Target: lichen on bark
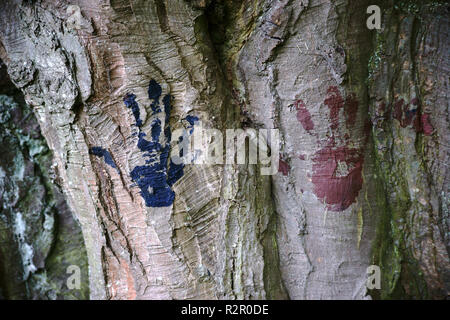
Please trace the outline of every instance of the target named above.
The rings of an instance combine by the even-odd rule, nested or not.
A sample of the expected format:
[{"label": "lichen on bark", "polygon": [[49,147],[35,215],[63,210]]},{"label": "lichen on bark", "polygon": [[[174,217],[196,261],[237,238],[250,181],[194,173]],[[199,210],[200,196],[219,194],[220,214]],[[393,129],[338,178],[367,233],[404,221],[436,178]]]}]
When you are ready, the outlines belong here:
[{"label": "lichen on bark", "polygon": [[[55,180],[57,179],[52,154],[47,145],[32,110],[25,102],[22,95],[9,81],[4,63],[0,63],[0,72],[4,78],[0,91],[0,139],[2,147],[0,158],[0,281],[1,297],[5,299],[85,299],[89,297],[88,282],[88,269],[85,249],[80,227],[73,217]],[[66,282],[69,276],[66,269],[71,265],[76,265],[81,269],[80,288],[72,290],[68,288]]]}]

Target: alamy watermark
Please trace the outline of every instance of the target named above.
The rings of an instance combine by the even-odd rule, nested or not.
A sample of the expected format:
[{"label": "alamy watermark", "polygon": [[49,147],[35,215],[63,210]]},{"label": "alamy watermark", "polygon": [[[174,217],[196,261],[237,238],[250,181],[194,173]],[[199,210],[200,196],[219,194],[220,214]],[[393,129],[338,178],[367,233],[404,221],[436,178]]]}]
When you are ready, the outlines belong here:
[{"label": "alamy watermark", "polygon": [[206,164],[210,165],[221,164],[261,164],[261,175],[275,175],[278,171],[280,143],[280,135],[278,129],[226,129],[225,134],[225,141],[221,131],[217,129],[207,129],[203,128],[201,122],[197,121],[192,135],[190,137],[185,129],[177,129],[172,132],[172,137],[173,151],[171,159],[173,163],[177,165],[184,164]]},{"label": "alamy watermark", "polygon": [[381,270],[379,266],[375,265],[371,265],[367,268],[367,272],[368,276],[366,283],[366,287],[370,290],[377,289],[377,290],[381,289]]},{"label": "alamy watermark", "polygon": [[381,10],[379,6],[375,5],[372,5],[367,8],[367,14],[371,14],[370,15],[367,20],[366,24],[368,29],[372,30],[375,29],[380,30],[381,28]]},{"label": "alamy watermark", "polygon": [[70,290],[75,290],[73,289],[79,290],[81,287],[81,271],[79,266],[75,265],[69,265],[65,273],[70,274],[66,282],[67,288]]}]

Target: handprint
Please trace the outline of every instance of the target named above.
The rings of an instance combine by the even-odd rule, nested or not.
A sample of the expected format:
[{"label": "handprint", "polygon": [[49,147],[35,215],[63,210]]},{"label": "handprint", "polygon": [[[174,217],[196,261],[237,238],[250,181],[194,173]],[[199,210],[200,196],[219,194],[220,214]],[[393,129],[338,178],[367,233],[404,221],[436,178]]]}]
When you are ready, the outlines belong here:
[{"label": "handprint", "polygon": [[[422,112],[420,105],[419,99],[415,98],[408,103],[405,103],[404,99],[396,100],[394,102],[393,114],[393,118],[397,120],[402,128],[405,128],[411,125],[417,133],[422,133],[425,135],[430,135],[433,133],[434,129],[430,122],[429,114]],[[383,116],[389,116],[388,112],[386,112],[386,104],[383,102],[380,106],[380,110],[383,114]]]},{"label": "handprint", "polygon": [[[356,127],[356,122],[359,105],[356,96],[352,93],[343,98],[337,86],[331,86],[327,91],[327,96],[323,103],[329,108],[330,133],[324,147],[314,153],[311,159],[313,163],[312,168],[311,180],[314,186],[313,190],[316,196],[327,205],[328,209],[332,211],[343,211],[355,202],[363,183],[362,173],[364,161],[364,147],[367,142],[371,126],[368,118],[363,128]],[[384,102],[380,104],[377,113],[376,117],[387,117],[391,116],[396,119],[402,128],[410,127],[417,132],[426,135],[432,135],[434,129],[430,122],[429,114],[423,113],[420,107],[419,101],[416,97],[408,104],[402,99],[396,100],[390,108]],[[304,129],[317,140],[317,145],[321,144],[310,113],[303,100],[297,100],[294,104],[297,114],[297,119]],[[362,132],[362,141],[351,140],[350,137],[356,137],[354,129]],[[345,126],[340,121],[340,117],[343,113],[345,120]],[[299,155],[300,160],[305,160],[305,155]],[[283,170],[284,175],[287,170]]]},{"label": "handprint", "polygon": [[[349,134],[345,130],[353,129],[355,125],[358,108],[358,102],[354,94],[350,94],[344,99],[341,95],[338,87],[332,86],[327,90],[327,97],[323,102],[329,108],[330,128],[331,136],[329,136],[325,146],[315,152],[311,159],[313,163],[312,170],[311,180],[314,186],[313,190],[318,199],[324,202],[329,210],[334,211],[343,211],[355,202],[363,183],[362,175],[362,171],[364,159],[364,142],[359,145],[353,145],[349,140]],[[317,144],[321,145],[318,137],[314,130],[315,126],[309,111],[302,100],[297,100],[294,105],[297,111],[297,118],[305,130],[317,139]],[[341,125],[339,121],[342,110],[345,117],[345,128],[340,128]],[[366,129],[364,130],[366,138],[368,135]],[[299,157],[304,160],[304,155]]]},{"label": "handprint", "polygon": [[[124,98],[124,103],[132,112],[135,119],[135,124],[138,128],[138,138],[137,147],[142,151],[145,158],[145,165],[136,166],[130,173],[131,179],[140,189],[140,193],[145,201],[146,206],[151,207],[165,207],[169,206],[174,202],[175,194],[171,188],[175,182],[179,180],[183,175],[184,163],[176,164],[169,157],[171,149],[171,129],[169,123],[171,108],[171,97],[168,93],[162,100],[164,108],[164,130],[163,130],[160,117],[162,112],[160,102],[160,98],[162,94],[162,88],[155,80],[151,80],[148,89],[148,95],[151,102],[151,115],[155,116],[151,124],[150,137],[142,130],[143,122],[140,117],[140,108],[133,93],[128,93]],[[92,147],[90,153],[104,158],[107,163],[116,168],[111,156],[106,150],[100,147]],[[189,116],[185,118],[189,125],[190,133],[192,135],[194,123],[199,119],[194,116]],[[187,134],[177,139],[180,144]],[[160,136],[163,131],[163,137]]]}]

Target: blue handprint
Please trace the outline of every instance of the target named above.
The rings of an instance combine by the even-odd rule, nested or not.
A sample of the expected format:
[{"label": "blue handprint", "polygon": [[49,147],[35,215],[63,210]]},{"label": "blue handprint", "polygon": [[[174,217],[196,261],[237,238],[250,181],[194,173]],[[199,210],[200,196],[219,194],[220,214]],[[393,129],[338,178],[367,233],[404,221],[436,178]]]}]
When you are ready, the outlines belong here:
[{"label": "blue handprint", "polygon": [[[128,93],[124,99],[125,105],[132,110],[138,129],[138,141],[137,146],[143,152],[143,156],[146,158],[145,165],[135,167],[130,173],[132,180],[140,189],[140,193],[145,201],[147,207],[166,207],[171,205],[174,201],[175,193],[171,188],[175,182],[179,180],[184,174],[184,163],[176,164],[171,159],[169,160],[171,135],[171,129],[169,123],[171,108],[171,97],[168,93],[162,100],[164,108],[165,118],[165,125],[164,129],[165,143],[161,144],[159,141],[162,130],[161,125],[161,119],[155,118],[151,125],[151,140],[146,139],[146,134],[141,129],[143,122],[140,117],[140,109],[134,94]],[[152,79],[149,84],[148,93],[149,98],[152,102],[151,105],[152,115],[157,115],[161,113],[160,99],[162,92],[162,88],[156,81]],[[90,153],[104,158],[105,162],[115,168],[117,168],[109,152],[100,147],[92,147]],[[194,127],[194,123],[199,120],[198,117],[188,115],[185,119],[189,124],[189,135],[193,133]],[[181,144],[184,139],[188,138],[188,134],[178,137],[178,143]],[[180,148],[179,157],[183,157],[183,148]]]}]

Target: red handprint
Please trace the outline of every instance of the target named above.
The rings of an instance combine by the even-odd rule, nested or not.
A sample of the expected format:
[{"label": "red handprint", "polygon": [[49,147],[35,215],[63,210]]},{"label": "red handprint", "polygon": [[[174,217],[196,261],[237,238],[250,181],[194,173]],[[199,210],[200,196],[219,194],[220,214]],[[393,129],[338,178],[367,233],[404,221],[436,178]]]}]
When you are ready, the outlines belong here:
[{"label": "red handprint", "polygon": [[[358,107],[358,102],[354,94],[350,94],[344,99],[341,95],[337,87],[333,86],[327,90],[327,97],[324,101],[330,112],[330,122],[331,135],[328,139],[325,146],[315,152],[311,159],[313,163],[312,168],[311,180],[314,186],[313,190],[316,196],[327,205],[328,209],[332,211],[342,211],[348,208],[351,204],[355,202],[363,183],[362,172],[364,160],[364,149],[365,141],[359,144],[352,144],[349,139],[350,135],[340,127],[339,116],[342,109],[345,116],[345,126],[347,131],[354,129],[356,122]],[[297,118],[305,130],[312,135],[318,137],[314,131],[314,125],[310,113],[302,100],[297,100],[294,105],[297,111]],[[370,127],[366,125],[363,131],[365,137],[369,136],[367,131]],[[299,157],[304,160],[304,155]],[[321,144],[318,139],[318,144]]]}]

